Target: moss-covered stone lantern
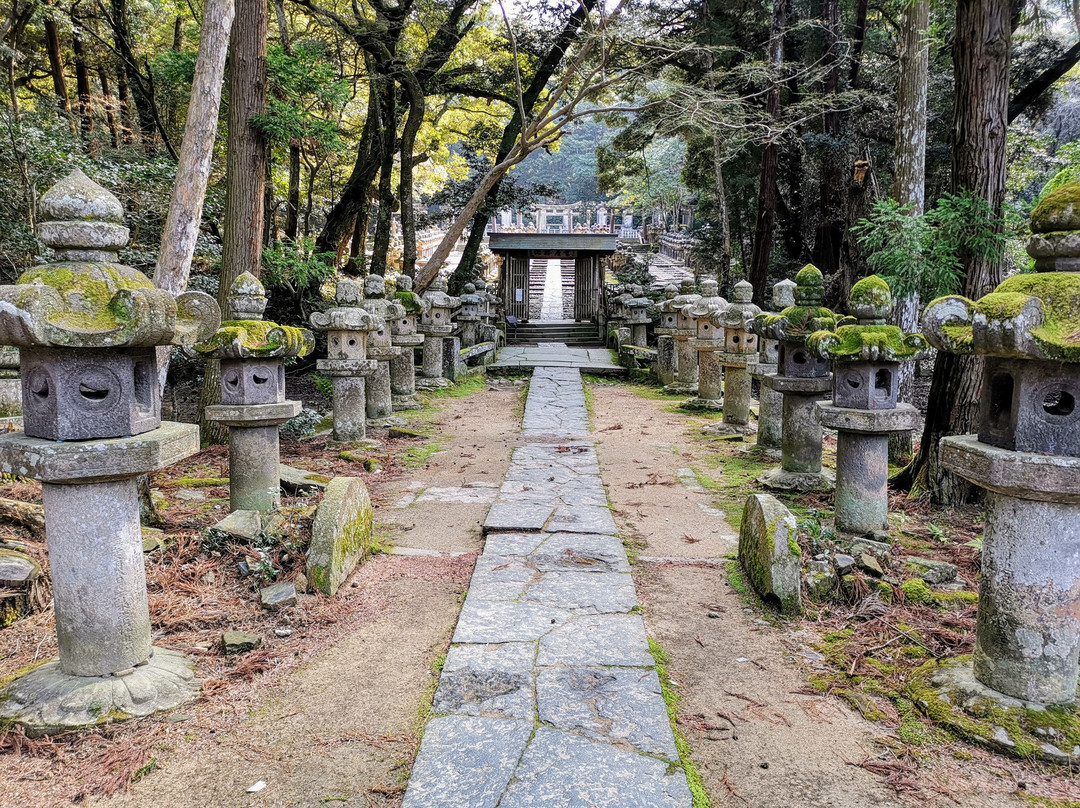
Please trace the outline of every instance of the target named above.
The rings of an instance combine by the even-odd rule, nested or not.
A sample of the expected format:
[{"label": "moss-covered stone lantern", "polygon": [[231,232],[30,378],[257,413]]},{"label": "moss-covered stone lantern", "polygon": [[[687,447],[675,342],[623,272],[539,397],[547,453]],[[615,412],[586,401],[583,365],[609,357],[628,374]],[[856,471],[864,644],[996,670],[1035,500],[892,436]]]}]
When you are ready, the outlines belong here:
[{"label": "moss-covered stone lantern", "polygon": [[384,326],[379,318],[362,308],[363,292],[361,282],[348,278],[341,278],[337,284],[334,301],[336,305],[322,312],[314,312],[309,319],[314,329],[327,332],[327,358],[318,360],[317,371],[333,380],[333,434],[336,441],[346,442],[362,440],[366,435],[366,404],[365,379],[376,371],[376,361],[367,357],[368,335]]},{"label": "moss-covered stone lantern", "polygon": [[686,309],[700,298],[696,291],[696,284],[692,278],[687,278],[680,283],[680,291],[671,304],[676,313],[676,325],[673,337],[675,344],[677,371],[675,382],[665,387],[663,391],[673,394],[694,394],[698,392],[698,382],[699,374],[697,360],[697,353],[689,341],[697,336],[696,320],[687,313]]},{"label": "moss-covered stone lantern", "polygon": [[394,300],[404,309],[404,315],[393,320],[391,324],[392,343],[401,349],[401,353],[390,361],[390,370],[393,410],[415,409],[420,406],[416,396],[415,369],[415,348],[424,344],[424,336],[418,332],[418,321],[428,306],[427,302],[413,291],[413,279],[405,275],[400,275],[395,282]]},{"label": "moss-covered stone lantern", "polygon": [[368,344],[368,357],[377,361],[377,368],[366,383],[366,411],[369,420],[377,421],[393,416],[393,406],[390,365],[392,361],[402,353],[402,348],[393,345],[391,332],[393,322],[406,316],[406,311],[402,305],[386,298],[385,277],[372,274],[364,278],[364,298],[360,304],[382,321],[383,327],[370,333]]},{"label": "moss-covered stone lantern", "polygon": [[471,347],[477,343],[479,325],[482,320],[482,310],[484,302],[473,283],[468,283],[464,285],[463,294],[459,297],[460,307],[455,320],[461,324],[461,348]]},{"label": "moss-covered stone lantern", "polygon": [[859,281],[851,289],[849,310],[857,319],[857,324],[840,325],[835,331],[819,331],[807,337],[807,348],[817,357],[833,361],[833,399],[831,403],[817,402],[818,413],[823,426],[837,430],[835,521],[836,529],[841,533],[862,536],[887,529],[888,442],[890,433],[916,429],[919,419],[918,411],[908,403],[897,403],[900,362],[917,360],[926,354],[928,347],[921,334],[905,334],[897,327],[886,323],[892,305],[891,292],[886,282],[875,275]]},{"label": "moss-covered stone lantern", "polygon": [[829,361],[812,355],[805,344],[807,336],[815,331],[835,328],[840,318],[823,305],[824,283],[820,270],[809,264],[795,276],[795,304],[777,314],[760,313],[755,317],[753,330],[761,339],[774,339],[779,342],[777,375],[763,377],[763,384],[783,395],[782,458],[780,467],[766,472],[759,481],[768,487],[783,490],[831,490],[835,479],[832,472],[822,468],[822,427],[814,404],[831,390],[832,380]]},{"label": "moss-covered stone lantern", "polygon": [[988,490],[974,664],[974,679],[996,692],[1018,699],[1046,704],[1063,704],[1076,700],[1080,651],[1080,281],[1080,183],[1073,183],[1047,195],[1032,213],[1029,252],[1036,261],[1036,272],[1012,275],[989,294],[976,301],[953,295],[933,301],[924,312],[923,328],[928,340],[941,351],[985,356],[978,434],[942,438],[941,461],[952,472]]},{"label": "moss-covered stone lantern", "polygon": [[663,298],[658,305],[659,315],[658,324],[654,330],[657,340],[657,377],[661,386],[667,386],[674,383],[678,369],[676,348],[674,337],[678,321],[678,311],[674,302],[679,292],[678,287],[674,284],[668,284],[663,291]]},{"label": "moss-covered stone lantern", "polygon": [[38,236],[55,251],[57,262],[28,269],[14,285],[0,287],[0,343],[19,348],[26,374],[22,395],[25,430],[0,435],[0,471],[41,480],[59,657],[8,681],[0,691],[0,724],[17,723],[33,736],[146,715],[190,701],[200,687],[188,660],[179,652],[153,647],[145,578],[137,481],[140,476],[175,463],[199,450],[198,426],[161,421],[156,346],[190,345],[214,332],[221,318],[216,302],[204,293],[188,292],[174,298],[136,270],[118,263],[118,253],[128,241],[121,202],[78,170],[56,184],[41,198]]},{"label": "moss-covered stone lantern", "polygon": [[[9,346],[0,346],[0,427],[20,417],[22,412],[22,396],[19,349]],[[22,421],[13,421],[18,426]]]},{"label": "moss-covered stone lantern", "polygon": [[422,375],[428,379],[443,379],[444,349],[444,340],[453,334],[453,312],[459,305],[459,299],[449,295],[446,278],[440,275],[435,278],[422,296],[428,304],[428,309],[422,313],[419,331],[425,336],[422,363]]},{"label": "moss-covered stone lantern", "polygon": [[696,396],[683,403],[685,408],[718,411],[723,407],[722,370],[716,354],[724,349],[724,329],[710,318],[726,308],[728,303],[718,292],[718,283],[710,278],[702,282],[702,294],[693,302],[685,306],[681,314],[687,318],[688,324],[692,322],[695,334],[689,342],[696,355],[698,374],[698,392]]},{"label": "moss-covered stone lantern", "polygon": [[[770,451],[779,450],[782,445],[782,417],[783,395],[765,384],[764,377],[777,374],[779,346],[778,340],[759,337],[759,349],[757,362],[748,367],[751,377],[759,381],[759,401],[757,446]],[[784,279],[773,286],[771,303],[774,314],[795,305],[794,293],[795,283],[789,279]]]},{"label": "moss-covered stone lantern", "polygon": [[237,277],[229,289],[226,316],[219,329],[204,342],[195,346],[197,351],[221,360],[221,404],[206,407],[206,418],[229,426],[230,506],[232,511],[247,510],[269,513],[280,507],[280,448],[278,427],[300,412],[301,402],[285,400],[284,359],[308,355],[314,348],[314,335],[308,330],[278,324],[262,319],[267,302],[264,288],[257,278],[246,272]]},{"label": "moss-covered stone lantern", "polygon": [[724,371],[723,422],[709,429],[715,434],[744,434],[751,429],[749,422],[751,395],[751,379],[747,365],[757,357],[759,346],[759,338],[751,329],[754,317],[760,312],[760,308],[752,303],[753,287],[747,282],[742,280],[735,284],[733,291],[734,300],[724,309],[710,315],[710,320],[715,328],[723,329],[724,347],[715,353],[716,360]]}]

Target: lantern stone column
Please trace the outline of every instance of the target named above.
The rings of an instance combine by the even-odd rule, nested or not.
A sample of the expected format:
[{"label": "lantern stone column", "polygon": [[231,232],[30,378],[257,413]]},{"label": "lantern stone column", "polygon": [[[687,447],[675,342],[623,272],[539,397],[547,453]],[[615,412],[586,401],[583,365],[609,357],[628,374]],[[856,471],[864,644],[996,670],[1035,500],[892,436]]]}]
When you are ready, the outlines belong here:
[{"label": "lantern stone column", "polygon": [[631,330],[631,344],[637,347],[644,348],[648,347],[647,342],[647,329],[650,321],[649,314],[649,309],[651,302],[647,297],[637,296],[630,299],[627,303],[627,307],[629,314],[628,322]]},{"label": "lantern stone column", "polygon": [[447,382],[435,382],[443,377],[443,365],[444,339],[453,333],[452,312],[459,302],[457,298],[450,296],[447,292],[447,280],[442,276],[437,276],[422,296],[429,306],[422,314],[418,331],[424,335],[424,343],[422,365],[422,375],[428,381],[425,386],[438,386]]},{"label": "lantern stone column", "polygon": [[657,338],[657,377],[661,386],[665,387],[674,383],[678,368],[675,342],[673,336],[677,328],[678,320],[678,310],[674,302],[678,294],[678,287],[673,284],[668,284],[664,290],[664,298],[659,305],[659,322],[655,330]]},{"label": "lantern stone column", "polygon": [[[758,361],[748,367],[751,377],[759,382],[759,402],[757,446],[769,450],[779,450],[782,445],[782,420],[783,396],[763,382],[765,377],[776,374],[779,348],[779,341],[760,337]],[[773,286],[772,305],[775,313],[795,305],[794,294],[795,283],[789,279],[784,279]]]},{"label": "lantern stone column", "polygon": [[694,279],[684,279],[680,286],[680,293],[671,304],[677,311],[676,329],[673,335],[677,359],[677,372],[675,382],[664,388],[665,393],[693,395],[697,393],[699,375],[697,353],[689,341],[697,336],[697,323],[686,311],[688,306],[698,300],[700,296],[696,293]]},{"label": "lantern stone column", "polygon": [[727,308],[728,302],[718,294],[718,282],[710,279],[702,282],[702,295],[682,309],[681,318],[693,323],[696,336],[687,341],[690,347],[696,352],[698,375],[698,389],[697,396],[686,401],[682,406],[691,409],[719,411],[723,406],[722,372],[718,354],[724,347],[723,328],[715,324],[711,316]]},{"label": "lantern stone column", "polygon": [[390,364],[403,350],[393,345],[391,334],[392,321],[405,317],[405,308],[399,304],[386,299],[385,279],[378,275],[367,275],[364,280],[364,298],[361,304],[366,310],[377,317],[383,324],[381,328],[369,334],[367,356],[377,362],[377,367],[366,383],[366,410],[368,419],[375,422],[393,415],[393,405]]},{"label": "lantern stone column", "polygon": [[708,431],[714,434],[744,434],[753,429],[749,422],[751,395],[751,378],[746,364],[758,353],[758,337],[751,329],[753,318],[760,312],[760,308],[752,303],[753,288],[747,281],[739,281],[734,288],[734,299],[726,309],[714,313],[710,318],[714,326],[723,332],[723,348],[714,355],[724,371],[723,419],[721,425],[711,425]]},{"label": "lantern stone column", "polygon": [[459,299],[460,309],[455,319],[461,326],[460,348],[468,348],[474,346],[478,340],[478,333],[482,315],[483,298],[477,294],[475,285],[471,283],[466,283],[463,292]]},{"label": "lantern stone column", "polygon": [[822,428],[815,404],[832,389],[832,380],[829,362],[812,356],[805,345],[806,336],[815,331],[835,328],[840,318],[823,306],[824,284],[820,270],[808,264],[796,276],[795,305],[777,314],[758,314],[754,321],[754,332],[761,338],[777,339],[780,343],[777,374],[765,377],[763,383],[783,396],[782,456],[780,467],[766,472],[758,481],[767,487],[779,490],[832,490],[836,475],[822,467]]},{"label": "lantern stone column", "polygon": [[412,279],[402,274],[396,281],[395,300],[404,310],[404,315],[391,321],[391,337],[393,345],[401,349],[399,354],[391,360],[390,367],[392,406],[395,411],[420,408],[420,404],[416,397],[416,385],[414,348],[424,344],[424,336],[417,331],[417,316],[426,309],[428,303],[412,291]]},{"label": "lantern stone column", "polygon": [[934,301],[924,313],[923,328],[928,341],[941,351],[985,356],[978,434],[942,438],[941,462],[951,471],[988,491],[973,671],[977,682],[1005,697],[1052,705],[1076,701],[1080,652],[1080,352],[1074,335],[1080,331],[1080,228],[1080,183],[1071,183],[1047,195],[1033,211],[1028,252],[1035,260],[1035,272],[1012,275],[978,302],[954,295]]},{"label": "lantern stone column", "polygon": [[128,241],[121,202],[77,169],[42,196],[38,236],[56,252],[57,263],[30,268],[13,286],[0,286],[0,343],[20,348],[24,379],[22,395],[24,431],[0,435],[0,471],[41,480],[59,657],[9,681],[0,691],[0,722],[19,724],[32,736],[149,715],[193,699],[200,686],[185,655],[152,646],[139,516],[138,477],[180,461],[199,450],[198,426],[161,421],[156,346],[191,344],[216,330],[220,317],[216,303],[207,295],[193,291],[174,298],[133,268],[121,265],[117,254]]},{"label": "lantern stone column", "polygon": [[856,283],[851,290],[849,310],[857,319],[857,325],[840,325],[835,331],[820,331],[808,336],[807,347],[815,356],[834,362],[833,399],[831,403],[818,402],[816,406],[823,426],[837,430],[835,524],[839,533],[861,536],[887,529],[888,499],[888,442],[890,432],[914,430],[920,419],[917,410],[909,404],[897,404],[900,362],[917,360],[926,354],[927,345],[920,334],[905,334],[897,327],[886,324],[892,306],[891,291],[883,279],[873,275]]},{"label": "lantern stone column", "polygon": [[361,283],[353,279],[343,278],[338,281],[335,297],[336,306],[324,312],[315,312],[309,317],[314,330],[327,331],[327,358],[318,360],[317,370],[333,380],[333,433],[335,441],[348,442],[363,440],[366,436],[366,378],[376,371],[376,361],[366,356],[368,335],[384,326],[381,319],[362,308],[363,295]]},{"label": "lantern stone column", "polygon": [[280,507],[280,448],[278,427],[300,412],[301,402],[285,400],[284,358],[305,356],[314,349],[314,337],[310,331],[262,320],[266,304],[265,289],[257,278],[246,272],[236,278],[229,290],[227,301],[227,319],[207,341],[196,346],[199,352],[219,359],[221,366],[221,404],[206,407],[206,418],[229,426],[230,511],[248,510],[271,513]]}]

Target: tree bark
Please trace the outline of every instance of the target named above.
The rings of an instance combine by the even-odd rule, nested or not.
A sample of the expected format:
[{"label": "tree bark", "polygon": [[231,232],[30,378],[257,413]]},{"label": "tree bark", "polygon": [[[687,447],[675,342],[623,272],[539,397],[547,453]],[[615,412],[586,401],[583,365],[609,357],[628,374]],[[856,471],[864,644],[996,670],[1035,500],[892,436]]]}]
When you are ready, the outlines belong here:
[{"label": "tree bark", "polygon": [[396,154],[395,145],[397,126],[397,88],[393,78],[386,75],[384,79],[383,125],[386,132],[382,141],[382,152],[379,171],[378,194],[379,204],[377,214],[370,268],[372,274],[385,276],[387,269],[387,256],[391,239],[394,198],[393,170]]},{"label": "tree bark", "polygon": [[45,3],[46,9],[43,19],[43,24],[46,48],[54,91],[57,99],[57,104],[61,112],[71,114],[71,103],[64,75],[64,65],[60,42],[58,27],[51,11],[53,7],[51,3]]},{"label": "tree bark", "polygon": [[120,145],[120,131],[117,119],[115,103],[111,93],[108,72],[103,66],[99,66],[97,71],[102,90],[102,96],[112,149],[118,149]]},{"label": "tree bark", "polygon": [[[840,62],[838,50],[840,19],[840,0],[822,0],[822,21],[825,46],[821,61],[827,68],[823,90],[823,100],[826,106],[823,118],[823,145],[820,163],[819,216],[815,240],[814,262],[825,278],[827,285],[836,279],[840,271],[840,256],[845,226],[844,201],[846,156],[841,137],[840,115],[835,106],[840,83]],[[844,283],[833,284],[839,299],[846,302],[847,290]]]},{"label": "tree bark", "polygon": [[[759,181],[758,200],[754,244],[749,273],[749,281],[754,289],[754,300],[760,306],[765,306],[765,288],[767,284],[776,214],[776,174],[778,154],[777,136],[772,134],[762,147]],[[786,20],[786,9],[784,0],[774,0],[770,29],[769,62],[772,74],[772,83],[766,101],[766,116],[771,120],[775,120],[779,114],[784,50],[783,39]]]},{"label": "tree bark", "polygon": [[[958,0],[953,51],[955,82],[952,157],[952,192],[969,191],[985,199],[994,213],[1000,215],[1005,190],[1006,172],[1006,138],[1008,119],[1008,77],[1012,29],[1009,0]],[[978,358],[939,352],[935,364],[933,382],[919,455],[905,476],[915,491],[927,490],[936,504],[959,505],[973,493],[969,484],[946,471],[940,464],[938,443],[943,435],[970,433],[976,428],[983,362]],[[964,268],[963,295],[975,299],[989,293],[1001,280],[1001,262],[961,253]]]},{"label": "tree bark", "polygon": [[411,75],[401,75],[401,83],[408,97],[409,109],[401,137],[400,154],[399,182],[400,216],[403,243],[402,272],[411,278],[415,276],[417,255],[415,210],[413,184],[413,171],[415,167],[413,152],[417,134],[423,122],[425,110],[425,98],[418,83]]},{"label": "tree bark", "polygon": [[[267,158],[267,145],[264,137],[250,125],[250,117],[265,110],[267,95],[267,56],[268,10],[266,0],[236,0],[234,16],[242,22],[232,26],[229,42],[229,93],[226,186],[222,260],[218,300],[224,314],[229,287],[239,275],[249,272],[257,277],[261,274],[264,214],[264,188]],[[220,399],[218,362],[208,361],[201,402],[204,406]],[[223,442],[228,431],[216,423],[204,421],[201,425],[204,440],[213,443]]]},{"label": "tree bark", "polygon": [[117,63],[116,71],[117,81],[117,94],[119,109],[119,120],[121,132],[121,138],[124,145],[131,145],[134,141],[134,135],[131,118],[131,101],[126,66],[122,60]]},{"label": "tree bark", "polygon": [[72,37],[72,47],[79,105],[80,127],[83,138],[88,141],[87,146],[91,146],[89,141],[93,134],[94,130],[93,108],[88,66],[86,58],[86,54],[81,32],[81,22],[77,12],[77,6],[73,6],[72,13],[73,32]]},{"label": "tree bark", "polygon": [[[899,50],[894,178],[892,196],[901,205],[911,204],[911,215],[921,215],[925,209],[925,174],[929,45],[927,37],[930,7],[929,0],[915,0],[904,7],[902,15]],[[920,301],[917,293],[895,301],[891,320],[906,333],[918,332],[919,328]],[[891,434],[889,446],[890,460],[895,463],[908,462],[912,453],[912,432],[900,432]],[[900,402],[910,402],[914,383],[914,363],[900,363],[898,371]]]}]

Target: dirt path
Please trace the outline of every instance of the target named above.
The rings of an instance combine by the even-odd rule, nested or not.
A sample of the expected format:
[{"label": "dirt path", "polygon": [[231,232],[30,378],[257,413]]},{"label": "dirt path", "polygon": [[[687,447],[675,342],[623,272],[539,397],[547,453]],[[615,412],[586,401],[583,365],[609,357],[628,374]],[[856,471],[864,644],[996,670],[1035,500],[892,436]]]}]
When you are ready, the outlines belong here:
[{"label": "dirt path", "polygon": [[896,772],[888,746],[896,743],[894,730],[863,719],[838,699],[816,694],[808,684],[817,656],[811,648],[818,635],[801,621],[777,626],[733,590],[720,557],[737,549],[737,535],[722,515],[710,507],[710,495],[681,469],[703,469],[704,453],[697,432],[702,420],[670,411],[671,401],[648,400],[625,386],[593,384],[593,423],[602,473],[620,529],[639,544],[634,576],[644,607],[648,632],[671,657],[668,674],[680,698],[680,725],[714,804],[763,808],[851,808],[945,804],[977,808],[1023,804],[1004,794],[1016,787],[977,763],[994,759],[966,746],[960,756],[976,762],[963,766],[951,757],[952,747],[927,751],[917,770],[900,772],[915,790],[913,796],[902,796],[859,763],[879,761]]}]

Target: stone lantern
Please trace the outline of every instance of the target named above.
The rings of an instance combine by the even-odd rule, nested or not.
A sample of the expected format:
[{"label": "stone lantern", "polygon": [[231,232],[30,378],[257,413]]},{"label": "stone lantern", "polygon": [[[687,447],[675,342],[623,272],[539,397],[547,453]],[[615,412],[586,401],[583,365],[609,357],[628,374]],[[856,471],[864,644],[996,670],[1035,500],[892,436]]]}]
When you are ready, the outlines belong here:
[{"label": "stone lantern", "polygon": [[361,282],[348,278],[342,278],[338,282],[335,294],[335,306],[323,312],[314,312],[310,318],[313,329],[327,332],[327,358],[318,360],[317,371],[333,379],[333,432],[335,440],[343,442],[362,440],[366,435],[366,404],[365,379],[376,371],[376,361],[367,357],[368,334],[384,327],[381,319],[362,308],[363,294]]},{"label": "stone lantern", "polygon": [[475,285],[471,283],[466,283],[462,294],[459,299],[460,303],[460,309],[455,320],[461,323],[461,347],[466,348],[471,347],[476,344],[477,340],[479,325],[482,319],[483,299],[477,294]]},{"label": "stone lantern", "polygon": [[723,407],[722,384],[722,372],[715,353],[724,349],[724,333],[722,327],[714,324],[710,316],[727,308],[727,301],[718,294],[718,284],[714,279],[702,281],[702,294],[694,302],[684,306],[680,314],[680,330],[685,319],[687,329],[692,326],[694,335],[689,340],[690,348],[696,352],[696,362],[699,374],[697,396],[685,402],[683,406],[692,409],[719,410]]},{"label": "stone lantern", "polygon": [[174,298],[134,269],[117,263],[117,253],[129,240],[120,201],[77,169],[42,196],[38,236],[57,253],[57,263],[30,268],[15,285],[0,287],[0,343],[19,348],[25,374],[22,396],[24,431],[0,435],[0,471],[41,480],[60,661],[49,662],[13,679],[0,690],[0,721],[18,723],[32,736],[146,715],[189,701],[200,688],[189,661],[179,652],[153,647],[145,581],[137,477],[173,464],[199,451],[198,426],[161,421],[156,347],[190,344],[213,333],[220,319],[217,304],[207,295],[192,291]]},{"label": "stone lantern", "polygon": [[197,351],[220,360],[221,404],[206,407],[206,418],[229,426],[230,509],[270,513],[280,507],[280,451],[278,427],[300,412],[301,402],[285,400],[284,358],[305,356],[314,349],[314,335],[305,329],[279,325],[262,319],[266,304],[265,289],[257,278],[246,272],[236,278],[228,292],[226,317],[219,329],[204,342],[195,346]]},{"label": "stone lantern", "polygon": [[675,344],[677,363],[677,373],[675,383],[664,388],[665,392],[673,394],[695,394],[698,390],[698,373],[697,354],[689,341],[698,335],[696,321],[685,310],[700,298],[695,289],[694,279],[688,278],[681,281],[679,294],[674,299],[671,305],[676,311],[676,329],[673,335]]},{"label": "stone lantern", "polygon": [[852,287],[849,310],[857,319],[857,324],[841,325],[834,331],[820,331],[808,336],[807,347],[817,357],[833,361],[833,402],[816,404],[822,425],[837,430],[835,524],[839,533],[862,536],[887,529],[888,440],[891,432],[914,430],[919,422],[919,413],[911,404],[897,403],[900,362],[917,360],[927,353],[927,345],[921,334],[904,334],[898,327],[886,324],[892,306],[891,293],[885,281],[874,275],[859,281]]},{"label": "stone lantern", "polygon": [[678,294],[678,286],[669,283],[664,290],[664,298],[659,305],[659,319],[655,331],[657,338],[657,375],[661,386],[667,386],[674,383],[678,369],[674,335],[677,329],[678,317],[678,310],[674,302]]},{"label": "stone lantern", "polygon": [[487,282],[482,278],[478,278],[473,282],[477,293],[481,300],[480,313],[482,324],[490,324],[496,315],[495,310],[495,301],[491,293],[491,288]]},{"label": "stone lantern", "polygon": [[1014,274],[977,302],[955,295],[931,302],[924,315],[923,328],[928,341],[941,351],[985,356],[978,435],[944,437],[939,447],[945,468],[988,491],[974,659],[974,678],[993,691],[1017,699],[1044,704],[1063,704],[1076,700],[1080,649],[1080,406],[1080,201],[1080,183],[1071,183],[1047,195],[1032,213],[1028,252],[1036,261],[1035,272]]},{"label": "stone lantern", "polygon": [[749,420],[751,396],[751,379],[747,365],[757,357],[759,346],[759,338],[751,329],[753,318],[760,312],[760,308],[752,303],[753,287],[743,279],[734,286],[734,299],[727,308],[713,313],[709,319],[714,329],[721,329],[723,333],[723,348],[714,352],[714,358],[724,370],[723,420],[722,424],[709,427],[712,434],[744,434],[750,429]]},{"label": "stone lantern", "polygon": [[[757,363],[747,366],[752,378],[759,381],[759,410],[757,440],[757,446],[769,450],[779,450],[782,444],[782,406],[783,396],[764,383],[764,377],[776,374],[779,348],[779,342],[773,339],[759,338],[759,350]],[[795,305],[794,295],[795,283],[789,279],[784,279],[773,286],[772,304],[773,314]]]},{"label": "stone lantern", "polygon": [[647,347],[647,327],[650,321],[649,311],[652,301],[645,297],[639,296],[627,300],[627,309],[629,313],[628,322],[632,332],[632,337],[631,341],[634,346],[643,348]]},{"label": "stone lantern", "polygon": [[360,305],[381,320],[383,327],[369,334],[367,356],[378,363],[366,386],[366,409],[368,419],[377,420],[392,416],[393,408],[391,377],[391,362],[402,353],[402,348],[393,345],[391,333],[393,324],[396,320],[405,318],[406,312],[402,304],[385,299],[386,289],[384,276],[371,274],[364,278],[364,298]]},{"label": "stone lantern", "polygon": [[453,332],[452,314],[459,302],[457,298],[450,296],[447,292],[448,285],[445,277],[437,276],[423,294],[423,298],[428,304],[429,308],[422,313],[419,330],[425,337],[423,350],[422,375],[429,379],[443,378],[444,339],[451,336]]},{"label": "stone lantern", "polygon": [[760,478],[760,482],[770,488],[785,490],[831,490],[835,480],[833,472],[822,468],[822,427],[814,404],[833,388],[829,361],[812,356],[805,343],[807,336],[816,331],[836,328],[839,317],[823,306],[824,284],[820,270],[809,264],[796,275],[795,305],[777,314],[759,314],[755,317],[753,330],[761,339],[778,339],[777,374],[764,377],[763,384],[783,395],[782,458],[780,468],[770,470]]},{"label": "stone lantern", "polygon": [[392,343],[401,349],[401,353],[390,362],[392,403],[395,410],[417,409],[420,405],[416,397],[415,362],[415,347],[423,345],[424,336],[418,332],[418,318],[427,309],[427,302],[413,291],[413,279],[403,274],[396,279],[394,299],[404,310],[404,316],[394,319],[391,324]]}]

